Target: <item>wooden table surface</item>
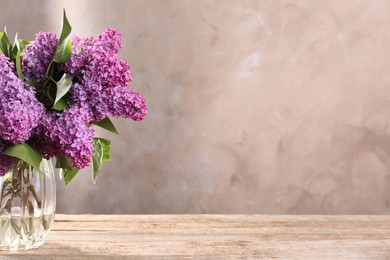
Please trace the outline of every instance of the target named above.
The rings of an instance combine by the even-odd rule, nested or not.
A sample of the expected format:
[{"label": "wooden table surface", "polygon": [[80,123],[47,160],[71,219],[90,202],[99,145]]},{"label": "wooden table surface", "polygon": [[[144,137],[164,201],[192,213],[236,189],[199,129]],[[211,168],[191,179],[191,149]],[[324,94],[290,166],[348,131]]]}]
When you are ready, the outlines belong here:
[{"label": "wooden table surface", "polygon": [[390,216],[313,216],[303,215],[299,216],[263,215],[57,215],[54,228],[46,239],[45,245],[39,249],[17,252],[0,251],[0,260],[5,259],[128,259],[132,257],[139,259],[144,257],[149,259],[186,258],[230,259],[234,258],[255,259],[384,259],[390,259]]}]

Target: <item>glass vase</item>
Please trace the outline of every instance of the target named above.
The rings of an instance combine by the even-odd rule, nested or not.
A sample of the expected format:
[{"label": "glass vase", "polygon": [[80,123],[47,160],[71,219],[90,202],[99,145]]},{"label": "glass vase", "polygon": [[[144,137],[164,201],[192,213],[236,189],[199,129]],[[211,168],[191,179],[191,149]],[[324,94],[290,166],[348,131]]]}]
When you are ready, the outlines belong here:
[{"label": "glass vase", "polygon": [[56,204],[56,195],[54,169],[51,160],[47,160],[43,159],[40,167],[44,175],[39,173],[30,165],[20,160],[7,174],[0,178],[0,250],[25,250],[40,247],[44,242],[44,238],[53,226]]}]

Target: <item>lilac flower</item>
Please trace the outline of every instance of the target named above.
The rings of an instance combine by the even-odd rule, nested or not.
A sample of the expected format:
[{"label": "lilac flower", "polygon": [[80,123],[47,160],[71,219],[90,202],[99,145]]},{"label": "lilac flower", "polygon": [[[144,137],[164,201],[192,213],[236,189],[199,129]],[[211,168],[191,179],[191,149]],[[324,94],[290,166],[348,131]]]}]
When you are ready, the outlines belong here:
[{"label": "lilac flower", "polygon": [[15,144],[21,143],[27,140],[31,135],[32,130],[37,126],[44,112],[44,106],[36,99],[34,90],[30,87],[24,84],[14,73],[14,67],[7,57],[0,55],[0,68],[1,66],[0,75],[0,137],[4,140],[9,141]]},{"label": "lilac flower", "polygon": [[89,116],[83,108],[71,108],[65,110],[61,113],[52,112],[47,114],[42,121],[45,136],[50,140],[50,145],[54,145],[54,150],[53,147],[49,147],[53,149],[56,156],[65,156],[71,159],[71,165],[80,169],[89,165],[91,161],[92,149],[92,144],[94,133],[93,129],[86,124],[90,121]]},{"label": "lilac flower", "polygon": [[62,153],[56,145],[55,143],[51,142],[49,138],[45,135],[45,129],[43,126],[47,121],[46,116],[47,118],[47,114],[45,114],[44,117],[38,126],[34,129],[31,137],[28,141],[28,143],[42,155],[42,157],[48,160],[53,157],[61,155]]},{"label": "lilac flower", "polygon": [[105,89],[103,93],[105,103],[108,105],[109,116],[130,118],[136,121],[142,121],[147,114],[146,100],[140,94],[135,92],[130,89],[123,87],[117,86],[117,87]]},{"label": "lilac flower", "polygon": [[92,55],[91,59],[87,65],[81,78],[81,82],[87,85],[91,85],[88,83],[93,83],[101,85],[102,87],[127,86],[131,80],[130,73],[130,66],[124,60],[119,60],[115,57],[110,55],[104,52],[100,53],[97,51]]},{"label": "lilac flower", "polygon": [[125,86],[131,81],[130,72],[130,67],[127,62],[118,59],[117,56],[118,51],[121,46],[121,36],[115,29],[106,29],[97,39],[91,38],[79,38],[76,36],[72,36],[72,54],[70,60],[62,66],[63,70],[81,82],[86,83],[92,82],[104,87]]},{"label": "lilac flower", "polygon": [[126,88],[127,84],[131,81],[130,72],[130,67],[128,63],[117,58],[118,51],[121,46],[121,36],[115,29],[108,29],[96,38],[84,38],[72,37],[73,49],[71,59],[62,67],[66,72],[72,75],[75,83],[71,89],[70,104],[75,107],[81,107],[87,110],[94,121],[98,121],[110,116],[131,118],[137,121],[143,120],[147,112],[145,101],[142,96]]},{"label": "lilac flower", "polygon": [[126,85],[130,80],[129,68],[128,64],[123,61],[118,60],[108,57],[105,54],[95,58],[87,65],[83,71],[82,78],[74,78],[76,82],[80,81],[74,85],[71,90],[71,96],[70,103],[79,107],[83,107],[89,110],[91,118],[95,121],[101,120],[104,118],[112,115],[106,102],[114,98],[106,95],[113,93],[110,91],[104,91],[119,87],[121,85],[124,90]]},{"label": "lilac flower", "polygon": [[62,111],[55,111],[51,108],[56,90],[54,82],[47,80],[47,70],[56,50],[58,40],[54,34],[49,32],[41,32],[36,35],[35,41],[27,46],[21,59],[22,71],[26,79],[34,82],[45,83],[36,89],[26,85],[18,78],[13,64],[4,55],[0,55],[0,177],[13,166],[18,159],[7,156],[2,153],[8,145],[26,142],[41,153],[44,158],[63,156],[69,158],[72,165],[80,169],[89,165],[92,159],[94,130],[88,125],[93,121],[99,121],[108,117],[121,117],[130,118],[136,121],[143,120],[147,113],[146,101],[141,95],[126,87],[131,80],[129,64],[125,61],[118,59],[118,52],[121,47],[121,34],[114,29],[106,29],[99,37],[81,38],[72,35],[72,54],[68,62],[54,66],[48,76],[58,80],[65,73],[72,77],[72,85],[67,95],[68,107]]},{"label": "lilac flower", "polygon": [[82,74],[85,69],[87,64],[88,64],[93,52],[94,52],[93,45],[95,41],[94,37],[84,38],[80,38],[75,35],[71,35],[72,47],[72,54],[69,60],[65,64],[61,65],[61,69],[73,77],[78,78],[82,77]]},{"label": "lilac flower", "polygon": [[5,143],[2,141],[0,141],[0,177],[4,176],[6,172],[12,168],[12,166],[16,164],[18,160],[16,158],[8,156],[4,154],[3,153],[6,148],[7,148]]},{"label": "lilac flower", "polygon": [[109,116],[107,106],[103,99],[103,91],[101,86],[94,84],[89,87],[77,83],[72,87],[71,96],[71,106],[84,108],[88,113],[90,115],[91,121],[99,121],[108,116]]},{"label": "lilac flower", "polygon": [[55,34],[51,32],[41,32],[36,35],[35,41],[31,44],[27,45],[24,51],[24,54],[21,59],[22,67],[22,71],[26,79],[32,81],[39,82],[43,82],[49,64],[53,57],[55,53],[58,42]]},{"label": "lilac flower", "polygon": [[107,28],[102,34],[98,36],[97,41],[98,46],[99,46],[105,51],[111,54],[116,54],[118,53],[120,48],[121,48],[121,35],[117,30],[112,28]]}]

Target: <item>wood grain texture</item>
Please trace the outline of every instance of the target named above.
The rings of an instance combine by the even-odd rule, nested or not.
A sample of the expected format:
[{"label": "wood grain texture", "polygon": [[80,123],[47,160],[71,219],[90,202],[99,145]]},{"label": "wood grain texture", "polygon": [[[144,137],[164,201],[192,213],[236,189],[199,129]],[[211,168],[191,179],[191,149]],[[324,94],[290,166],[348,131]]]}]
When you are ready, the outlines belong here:
[{"label": "wood grain texture", "polygon": [[57,215],[54,228],[46,239],[46,244],[39,249],[20,252],[12,252],[0,251],[0,259],[126,259],[131,257],[164,258],[190,258],[197,257],[213,259],[220,258],[269,259],[344,259],[348,258],[361,259],[390,259],[390,216],[322,216],[238,215]]}]

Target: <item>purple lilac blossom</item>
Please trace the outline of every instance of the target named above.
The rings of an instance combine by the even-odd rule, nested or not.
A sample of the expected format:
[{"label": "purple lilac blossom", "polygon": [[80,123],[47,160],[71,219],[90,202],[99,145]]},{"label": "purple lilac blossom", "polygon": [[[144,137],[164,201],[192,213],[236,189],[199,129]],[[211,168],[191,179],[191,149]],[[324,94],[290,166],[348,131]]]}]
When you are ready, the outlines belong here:
[{"label": "purple lilac blossom", "polygon": [[107,104],[110,115],[115,117],[119,117],[130,118],[136,121],[140,121],[143,120],[147,113],[147,108],[145,100],[141,94],[135,92],[130,89],[124,87],[116,86],[118,87],[109,88],[105,89],[103,93],[105,103]]},{"label": "purple lilac blossom", "polygon": [[0,133],[0,137],[4,140],[9,141],[15,144],[21,143],[27,140],[31,135],[32,131],[38,124],[44,112],[44,106],[35,98],[35,92],[33,88],[24,84],[14,73],[14,66],[5,55],[0,55]]},{"label": "purple lilac blossom", "polygon": [[71,88],[70,102],[71,106],[87,109],[93,121],[99,121],[110,116],[131,118],[137,121],[142,120],[147,113],[145,101],[141,95],[132,91],[126,87],[131,80],[130,73],[130,67],[128,63],[122,60],[118,59],[117,55],[121,44],[121,35],[114,29],[106,29],[97,39],[91,38],[79,38],[73,35],[72,40],[73,47],[71,59],[62,68],[72,76],[75,83]]},{"label": "purple lilac blossom", "polygon": [[69,60],[64,64],[61,67],[64,71],[76,79],[82,77],[82,74],[86,67],[94,50],[91,48],[95,41],[93,37],[84,38],[80,38],[75,35],[71,35],[72,49],[72,54]]},{"label": "purple lilac blossom", "polygon": [[85,81],[92,81],[99,85],[108,86],[113,86],[117,85],[126,86],[131,81],[130,72],[130,66],[124,61],[117,58],[118,51],[121,46],[121,35],[116,29],[107,29],[96,39],[92,37],[84,38],[80,38],[74,35],[71,36],[72,46],[72,54],[70,60],[65,63],[63,67],[64,71],[73,77]]},{"label": "purple lilac blossom", "polygon": [[117,54],[122,46],[121,45],[121,35],[117,30],[112,28],[107,28],[102,34],[97,37],[97,41],[99,45],[103,50],[108,52],[112,54]]},{"label": "purple lilac blossom", "polygon": [[3,153],[6,148],[7,148],[6,144],[2,141],[0,141],[0,177],[5,175],[6,172],[12,168],[12,166],[16,164],[18,160],[16,158],[8,156],[4,154]]},{"label": "purple lilac blossom", "polygon": [[[17,159],[3,154],[7,143],[20,143],[25,141],[40,152],[44,158],[48,159],[55,156],[65,156],[69,158],[73,166],[80,169],[90,165],[93,148],[92,144],[94,133],[93,128],[87,125],[92,121],[98,121],[110,116],[130,118],[136,121],[143,120],[147,113],[146,100],[139,94],[126,87],[131,80],[129,64],[117,57],[121,44],[121,35],[114,29],[108,29],[96,38],[80,38],[72,35],[72,54],[69,61],[58,67],[60,73],[66,73],[72,76],[73,83],[68,101],[70,106],[62,112],[46,111],[43,105],[35,97],[35,90],[17,78],[13,64],[4,55],[0,55],[0,176],[10,169]],[[54,34],[49,32],[40,32],[33,43],[27,46],[22,57],[22,71],[26,79],[42,83],[45,79],[47,69],[55,52],[58,40]]]},{"label": "purple lilac blossom", "polygon": [[46,121],[47,124],[47,114],[45,114],[40,123],[33,131],[32,137],[28,140],[28,143],[42,155],[42,157],[48,160],[53,157],[58,155],[62,153],[61,152],[57,146],[53,143],[51,142],[49,138],[45,135],[44,126],[43,126]]},{"label": "purple lilac blossom", "polygon": [[26,79],[32,81],[39,82],[43,82],[45,78],[46,72],[50,62],[54,56],[58,42],[55,34],[51,32],[41,32],[37,34],[34,42],[26,46],[23,56],[21,57],[22,69],[23,74]]},{"label": "purple lilac blossom", "polygon": [[65,156],[69,158],[73,166],[80,169],[89,165],[91,161],[93,135],[94,137],[94,131],[92,127],[88,127],[87,123],[90,121],[87,111],[81,108],[68,108],[61,113],[53,112],[49,112],[42,121],[42,125],[44,129],[44,133],[50,141],[50,145],[54,145],[54,147],[50,147],[56,156]]}]

